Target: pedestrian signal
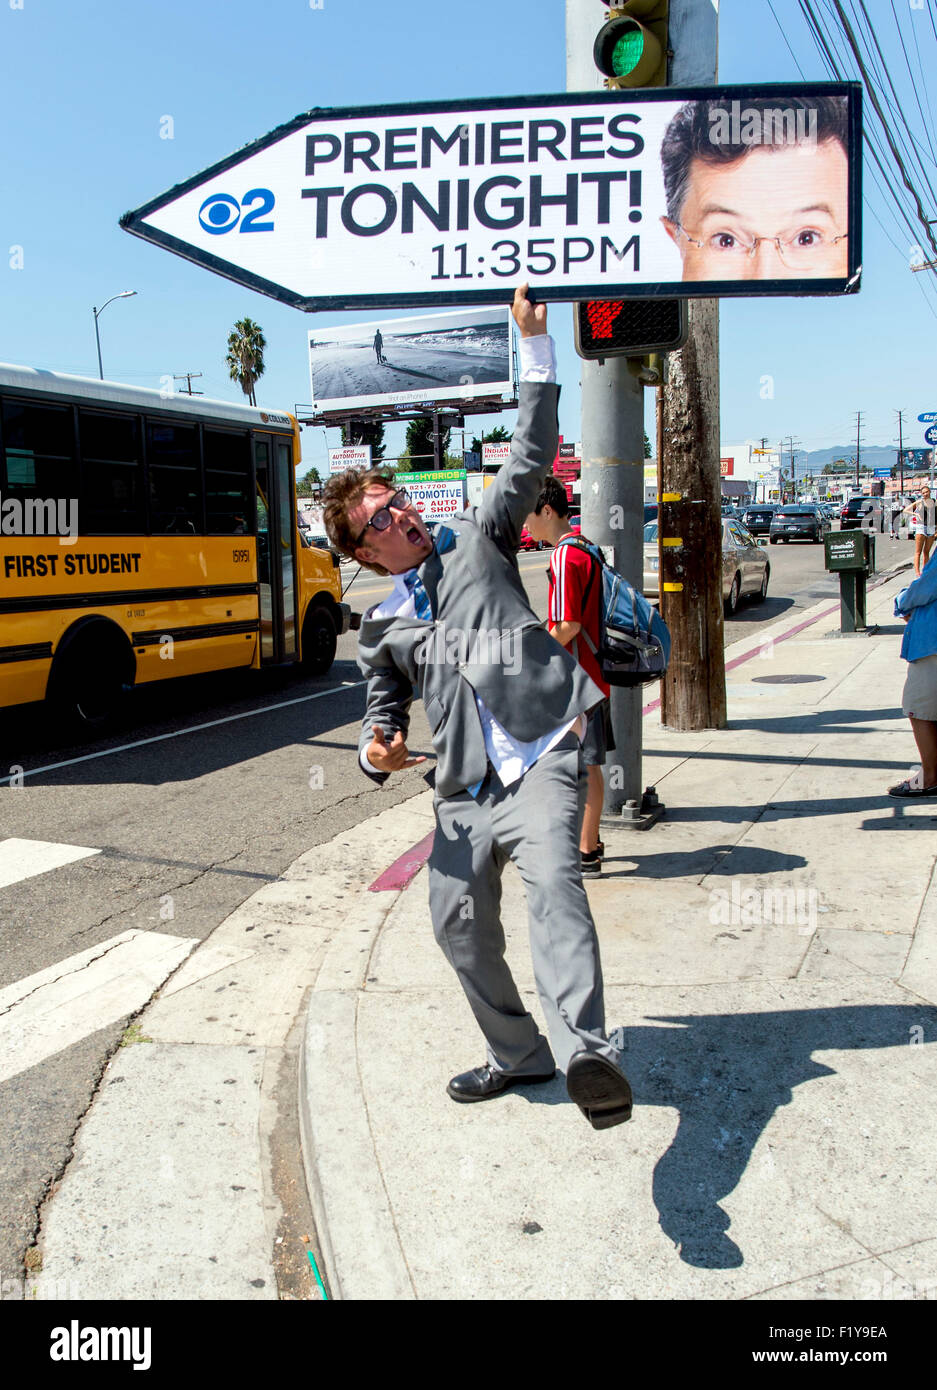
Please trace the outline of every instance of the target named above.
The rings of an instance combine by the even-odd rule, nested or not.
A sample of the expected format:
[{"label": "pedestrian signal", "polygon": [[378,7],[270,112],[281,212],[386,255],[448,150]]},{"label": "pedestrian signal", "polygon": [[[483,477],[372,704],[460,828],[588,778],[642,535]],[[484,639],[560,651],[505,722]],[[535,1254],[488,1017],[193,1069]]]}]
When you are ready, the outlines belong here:
[{"label": "pedestrian signal", "polygon": [[614,356],[642,356],[648,353],[678,350],[685,342],[688,330],[686,300],[676,298],[654,299],[636,299],[583,301],[574,305],[574,330],[575,348],[580,357],[588,359],[601,359]]}]

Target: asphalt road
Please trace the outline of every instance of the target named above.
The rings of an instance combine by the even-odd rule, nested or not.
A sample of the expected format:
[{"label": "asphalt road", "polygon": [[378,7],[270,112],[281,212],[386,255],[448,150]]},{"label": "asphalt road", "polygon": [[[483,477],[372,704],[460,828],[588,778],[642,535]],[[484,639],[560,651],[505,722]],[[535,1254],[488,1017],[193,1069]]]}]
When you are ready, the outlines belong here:
[{"label": "asphalt road", "polygon": [[[11,837],[92,851],[68,864],[0,885],[0,991],[91,949],[107,951],[114,938],[128,930],[202,940],[253,891],[276,878],[303,852],[423,788],[421,768],[397,776],[383,791],[371,786],[354,766],[365,693],[354,661],[356,637],[343,637],[333,669],[318,681],[271,673],[223,674],[138,690],[122,722],[108,736],[75,744],[61,737],[42,709],[0,713],[0,777],[14,776],[22,785],[0,785],[0,842]],[[27,1039],[7,1050],[6,1072],[0,1072],[0,1110],[4,1117],[0,1170],[0,1297],[15,1297],[23,1252],[35,1235],[38,1204],[67,1161],[74,1132],[93,1095],[107,1058],[120,1040],[134,1009],[37,1060]],[[838,592],[837,581],[824,573],[822,546],[794,545],[770,548],[772,576],[768,601],[744,605],[726,628],[726,643],[758,633],[770,620]],[[548,555],[532,551],[518,560],[536,613],[546,616]],[[348,587],[347,597],[358,611],[375,602],[391,588],[387,580],[361,572]],[[422,708],[415,705],[410,741],[412,751],[430,752]],[[907,541],[878,543],[882,569],[912,554]],[[345,566],[342,579],[352,581],[354,567]]]}]

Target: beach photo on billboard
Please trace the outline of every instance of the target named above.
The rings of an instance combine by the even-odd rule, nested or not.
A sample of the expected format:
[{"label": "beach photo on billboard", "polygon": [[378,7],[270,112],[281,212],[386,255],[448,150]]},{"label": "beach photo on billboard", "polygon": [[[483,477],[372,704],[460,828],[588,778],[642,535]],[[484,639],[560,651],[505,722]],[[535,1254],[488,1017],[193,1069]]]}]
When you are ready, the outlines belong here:
[{"label": "beach photo on billboard", "polygon": [[319,328],[308,334],[312,402],[317,412],[439,401],[457,401],[513,395],[513,349],[510,312],[506,306],[491,307]]}]

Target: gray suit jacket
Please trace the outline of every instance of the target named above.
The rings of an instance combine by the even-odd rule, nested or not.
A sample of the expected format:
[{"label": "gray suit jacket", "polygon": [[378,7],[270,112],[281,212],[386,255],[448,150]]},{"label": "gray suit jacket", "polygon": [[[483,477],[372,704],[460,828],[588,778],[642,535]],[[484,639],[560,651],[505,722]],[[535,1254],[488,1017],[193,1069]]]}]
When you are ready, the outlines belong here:
[{"label": "gray suit jacket", "polygon": [[[359,634],[359,665],[369,684],[358,753],[370,744],[375,723],[391,738],[399,729],[406,739],[415,686],[423,700],[437,757],[436,789],[440,796],[451,796],[483,779],[487,769],[487,755],[475,698],[476,692],[498,722],[515,738],[526,743],[541,738],[600,703],[603,693],[542,625],[530,607],[517,565],[516,549],[523,524],[532,509],[557,453],[557,385],[520,383],[518,416],[509,458],[477,507],[469,507],[451,522],[457,545],[443,555],[434,551],[418,571],[431,601],[434,622],[397,617],[375,618],[371,609],[363,617]],[[386,776],[373,772],[373,779],[382,783]]]}]

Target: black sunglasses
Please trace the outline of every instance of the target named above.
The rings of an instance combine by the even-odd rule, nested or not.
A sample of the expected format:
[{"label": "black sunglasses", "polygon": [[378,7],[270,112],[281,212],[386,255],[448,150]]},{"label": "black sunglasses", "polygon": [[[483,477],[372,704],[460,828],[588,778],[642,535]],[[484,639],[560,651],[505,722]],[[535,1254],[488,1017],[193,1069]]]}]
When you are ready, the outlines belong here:
[{"label": "black sunglasses", "polygon": [[355,548],[360,546],[369,527],[381,532],[389,528],[392,522],[391,509],[402,510],[411,505],[411,497],[405,489],[401,489],[392,496],[389,502],[375,512],[355,542]]}]

